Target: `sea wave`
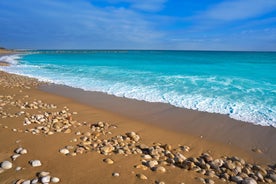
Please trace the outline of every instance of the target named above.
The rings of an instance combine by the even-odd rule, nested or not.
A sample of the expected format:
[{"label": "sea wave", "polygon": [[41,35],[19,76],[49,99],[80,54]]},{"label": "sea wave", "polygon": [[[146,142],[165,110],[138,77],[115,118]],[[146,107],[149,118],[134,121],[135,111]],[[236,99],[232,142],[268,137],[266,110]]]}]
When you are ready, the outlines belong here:
[{"label": "sea wave", "polygon": [[2,56],[0,57],[0,61],[11,64],[11,65],[15,65],[18,64],[18,63],[21,58],[21,56],[17,54],[13,55],[8,55]]}]

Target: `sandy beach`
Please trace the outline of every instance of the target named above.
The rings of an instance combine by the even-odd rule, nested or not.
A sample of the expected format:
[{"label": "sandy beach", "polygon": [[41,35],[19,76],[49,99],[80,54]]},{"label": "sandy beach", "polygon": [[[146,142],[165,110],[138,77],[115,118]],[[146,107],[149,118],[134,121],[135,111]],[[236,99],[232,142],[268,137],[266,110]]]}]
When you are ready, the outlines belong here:
[{"label": "sandy beach", "polygon": [[276,150],[274,141],[276,134],[275,128],[258,126],[233,120],[223,115],[205,113],[181,109],[164,104],[143,102],[114,97],[100,93],[94,93],[57,85],[41,83],[34,79],[0,72],[1,93],[0,98],[0,138],[1,142],[0,157],[1,166],[0,171],[0,183],[15,183],[34,182],[49,183],[47,181],[63,183],[184,183],[257,183],[275,183],[276,175]]}]

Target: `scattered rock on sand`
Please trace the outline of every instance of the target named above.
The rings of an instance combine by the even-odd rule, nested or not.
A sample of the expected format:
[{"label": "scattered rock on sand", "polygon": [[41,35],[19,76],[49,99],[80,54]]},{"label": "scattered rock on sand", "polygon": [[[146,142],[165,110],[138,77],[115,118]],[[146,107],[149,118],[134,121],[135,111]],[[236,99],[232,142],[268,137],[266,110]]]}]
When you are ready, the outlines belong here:
[{"label": "scattered rock on sand", "polygon": [[60,149],[59,152],[65,155],[69,154],[70,152],[68,149],[64,148],[62,149]]},{"label": "scattered rock on sand", "polygon": [[13,161],[17,159],[19,156],[20,158],[20,154],[15,154],[11,156],[11,157]]},{"label": "scattered rock on sand", "polygon": [[57,183],[61,180],[57,177],[52,177],[51,180],[52,183]]},{"label": "scattered rock on sand", "polygon": [[137,178],[141,179],[142,180],[147,180],[148,178],[143,174],[136,174]]},{"label": "scattered rock on sand", "polygon": [[152,160],[148,162],[147,165],[151,168],[152,168],[158,165],[158,161],[154,160]]},{"label": "scattered rock on sand", "polygon": [[114,162],[112,159],[108,158],[107,158],[103,160],[105,163],[109,164],[113,164]]},{"label": "scattered rock on sand", "polygon": [[155,167],[154,167],[153,171],[154,169],[154,171],[162,173],[166,172],[166,169],[162,166],[157,166]]},{"label": "scattered rock on sand", "polygon": [[37,174],[39,175],[37,176],[42,177],[50,175],[50,172],[43,171]]},{"label": "scattered rock on sand", "polygon": [[31,167],[38,167],[42,165],[40,160],[32,160],[28,162],[33,166]]},{"label": "scattered rock on sand", "polygon": [[12,167],[12,163],[9,161],[3,161],[1,164],[1,168],[7,170],[7,169],[11,169]]},{"label": "scattered rock on sand", "polygon": [[49,176],[45,176],[41,178],[41,183],[45,184],[50,182],[51,181],[51,177]]},{"label": "scattered rock on sand", "polygon": [[115,172],[111,174],[113,175],[111,176],[118,177],[121,175],[119,173]]}]

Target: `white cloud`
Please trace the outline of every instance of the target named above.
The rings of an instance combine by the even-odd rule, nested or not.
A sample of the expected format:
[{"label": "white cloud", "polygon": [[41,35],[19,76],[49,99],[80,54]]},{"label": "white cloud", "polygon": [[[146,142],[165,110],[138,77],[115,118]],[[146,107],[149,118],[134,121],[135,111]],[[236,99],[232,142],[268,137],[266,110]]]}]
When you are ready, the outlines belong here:
[{"label": "white cloud", "polygon": [[276,0],[229,0],[218,4],[212,7],[201,15],[202,16],[206,18],[214,19],[218,20],[229,21],[239,20],[251,18],[265,14],[270,12],[274,10],[276,10]]},{"label": "white cloud", "polygon": [[163,9],[167,0],[108,0],[108,2],[113,3],[129,3],[130,8],[138,10],[141,10],[145,11],[154,12],[159,11]]},{"label": "white cloud", "polygon": [[[24,9],[18,5],[14,5],[19,13],[12,17],[7,16],[11,21],[16,20],[22,20],[22,22],[16,25],[10,24],[3,27],[9,27],[10,32],[15,32],[19,37],[23,37],[30,40],[36,47],[35,42],[41,45],[46,44],[48,47],[67,48],[145,48],[155,42],[162,36],[162,32],[156,30],[154,24],[150,19],[131,9],[112,7],[104,7],[94,6],[90,3],[83,0],[81,1],[60,2],[51,0],[47,1],[21,0],[26,5]],[[47,43],[42,41],[43,37],[47,37]]]}]

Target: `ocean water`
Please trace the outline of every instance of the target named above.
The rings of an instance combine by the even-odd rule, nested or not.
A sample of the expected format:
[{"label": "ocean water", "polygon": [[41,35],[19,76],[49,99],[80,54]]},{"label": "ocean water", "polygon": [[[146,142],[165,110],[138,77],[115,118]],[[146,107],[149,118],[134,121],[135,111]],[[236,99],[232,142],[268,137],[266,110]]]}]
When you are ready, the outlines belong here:
[{"label": "ocean water", "polygon": [[85,50],[57,51],[31,51],[27,54],[18,55],[4,56],[0,59],[12,64],[8,67],[0,67],[0,70],[12,73],[38,78],[39,80],[52,82],[58,84],[62,84],[91,91],[97,91],[122,97],[153,102],[161,102],[170,104],[177,107],[209,112],[214,113],[226,114],[231,118],[260,125],[276,127],[276,52],[240,52],[174,51],[89,51]]}]

